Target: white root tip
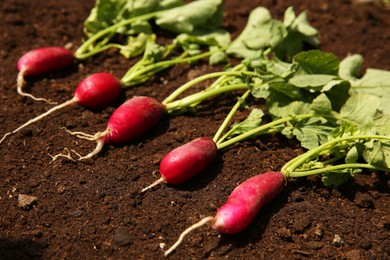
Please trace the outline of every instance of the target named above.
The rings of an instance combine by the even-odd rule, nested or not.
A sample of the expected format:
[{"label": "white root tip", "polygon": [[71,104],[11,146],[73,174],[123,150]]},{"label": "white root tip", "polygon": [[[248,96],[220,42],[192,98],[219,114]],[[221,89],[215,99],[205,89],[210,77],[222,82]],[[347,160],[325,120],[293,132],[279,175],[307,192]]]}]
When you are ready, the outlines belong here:
[{"label": "white root tip", "polygon": [[162,183],[166,181],[161,177],[161,178],[158,179],[148,186],[141,190],[142,193]]},{"label": "white root tip", "polygon": [[8,136],[12,134],[13,133],[9,132],[5,134],[4,135],[1,139],[0,142],[0,145],[6,138]]},{"label": "white root tip", "polygon": [[96,155],[103,149],[104,145],[104,141],[103,139],[99,139],[95,142],[97,142],[97,144],[94,150],[88,154],[84,156],[83,156],[78,159],[79,161],[91,158]]},{"label": "white root tip", "polygon": [[23,91],[23,87],[25,83],[24,76],[25,70],[22,70],[18,73],[17,78],[17,92],[19,95],[31,98],[36,101],[43,101],[49,103],[47,104],[52,104],[54,105],[59,103],[55,102],[54,102],[44,98],[38,98],[34,96]]},{"label": "white root tip", "polygon": [[169,249],[164,252],[164,256],[166,257],[167,256],[177,248],[181,243],[186,235],[193,230],[198,228],[206,224],[211,223],[215,221],[215,218],[211,216],[204,218],[198,222],[189,227],[180,234],[179,238],[174,245],[172,245]]},{"label": "white root tip", "polygon": [[53,156],[49,154],[49,155],[52,159],[53,160],[49,163],[51,163],[56,160],[60,157],[63,157],[68,159],[72,161],[74,161],[76,160],[72,157],[70,152],[68,148],[63,149],[66,151],[66,154],[63,154],[61,153]]}]

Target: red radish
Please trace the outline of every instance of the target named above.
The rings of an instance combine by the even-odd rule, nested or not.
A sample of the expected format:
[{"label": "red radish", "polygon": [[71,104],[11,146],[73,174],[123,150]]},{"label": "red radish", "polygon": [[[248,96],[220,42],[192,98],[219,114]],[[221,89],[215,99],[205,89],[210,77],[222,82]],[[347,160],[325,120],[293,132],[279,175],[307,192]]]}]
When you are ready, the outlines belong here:
[{"label": "red radish", "polygon": [[142,191],[149,189],[162,182],[165,182],[169,184],[178,185],[183,183],[202,171],[213,162],[217,154],[217,147],[214,141],[210,138],[201,137],[193,140],[183,145],[178,147],[165,155],[160,164],[160,173],[162,177],[149,186],[143,189]]},{"label": "red radish", "polygon": [[32,50],[24,54],[18,61],[17,67],[19,72],[17,79],[17,90],[20,95],[25,96],[31,97],[35,100],[48,100],[41,98],[36,98],[33,96],[24,92],[23,92],[22,88],[24,84],[24,76],[36,76],[51,72],[65,68],[71,65],[75,58],[74,54],[69,50],[65,48],[61,47],[45,47]]},{"label": "red radish", "polygon": [[166,111],[164,106],[159,102],[153,98],[142,96],[135,96],[128,100],[115,110],[109,120],[105,131],[96,133],[95,135],[91,135],[79,132],[70,133],[77,135],[81,138],[97,141],[97,146],[92,152],[85,156],[79,158],[79,160],[90,158],[99,153],[105,144],[112,143],[124,143],[133,140],[152,128],[159,122],[164,112]]},{"label": "red radish", "polygon": [[213,229],[224,234],[237,234],[246,228],[254,218],[262,207],[276,197],[278,193],[282,191],[286,183],[285,175],[279,172],[267,172],[248,179],[235,188],[224,205],[220,208],[218,210],[215,217],[210,216],[203,219],[182,232],[177,242],[165,252],[165,256],[171,253],[182,241],[185,235],[191,231],[205,224],[210,224]]},{"label": "red radish", "polygon": [[114,101],[120,94],[121,90],[121,82],[114,75],[107,73],[103,72],[94,74],[86,78],[80,82],[75,90],[73,98],[69,100],[50,109],[44,113],[28,121],[24,124],[11,132],[5,134],[0,141],[0,145],[8,135],[13,134],[17,132],[23,128],[33,123],[38,121],[56,111],[73,104],[77,103],[84,106],[92,108],[96,108],[103,107]]}]

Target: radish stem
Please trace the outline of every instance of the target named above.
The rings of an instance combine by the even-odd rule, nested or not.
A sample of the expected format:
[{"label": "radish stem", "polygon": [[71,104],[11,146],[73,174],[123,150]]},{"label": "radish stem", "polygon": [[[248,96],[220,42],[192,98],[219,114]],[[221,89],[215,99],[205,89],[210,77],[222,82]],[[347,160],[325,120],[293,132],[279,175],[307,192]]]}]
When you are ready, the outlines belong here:
[{"label": "radish stem", "polygon": [[213,138],[213,140],[216,144],[220,136],[226,128],[234,115],[242,104],[242,100],[245,100],[251,92],[248,89],[248,91],[244,93],[244,94],[241,98],[241,100],[238,100],[236,104],[233,107],[227,116],[224,121],[219,128]]},{"label": "radish stem", "polygon": [[[310,150],[303,154],[291,160],[282,167],[281,172],[287,176],[285,177],[301,177],[325,172],[330,170],[328,168],[320,169],[323,172],[317,172],[317,170],[312,170],[308,171],[308,175],[305,175],[305,171],[299,172],[295,170],[311,158],[319,155],[322,151],[327,149],[331,146],[344,141],[371,139],[384,140],[390,140],[390,136],[374,135],[358,135],[354,136],[351,136],[339,138],[329,141],[315,148]],[[370,164],[345,164],[344,163],[344,167],[338,168],[336,169],[347,168],[345,165],[349,165],[353,168],[360,168],[358,167],[366,168],[382,170],[389,170],[388,168],[369,165]],[[339,167],[337,166],[328,166],[331,167]]]}]

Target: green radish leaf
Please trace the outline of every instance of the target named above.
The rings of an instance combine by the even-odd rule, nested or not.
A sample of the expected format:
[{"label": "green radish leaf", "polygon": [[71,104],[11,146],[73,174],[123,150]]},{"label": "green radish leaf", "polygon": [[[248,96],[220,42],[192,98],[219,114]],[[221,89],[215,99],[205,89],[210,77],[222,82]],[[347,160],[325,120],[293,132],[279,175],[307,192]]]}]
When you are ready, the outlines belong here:
[{"label": "green radish leaf", "polygon": [[312,149],[317,147],[321,144],[325,143],[328,139],[329,135],[333,129],[333,127],[327,125],[326,120],[320,117],[313,117],[304,121],[303,120],[296,122],[298,123],[293,122],[293,128],[292,132],[295,137],[300,141],[302,147],[308,149]]},{"label": "green radish leaf", "polygon": [[[225,52],[223,51],[218,51],[214,53],[209,57],[209,65],[213,66],[216,65],[228,62],[228,58]],[[219,48],[216,46],[211,46],[210,49],[210,51],[216,50]]]},{"label": "green radish leaf", "polygon": [[386,114],[390,114],[390,98],[390,71],[368,68],[366,72],[361,79],[351,81],[352,86],[352,90],[359,93],[363,93],[379,97],[381,110],[385,112]]},{"label": "green radish leaf", "polygon": [[302,51],[305,45],[313,47],[317,47],[319,43],[318,36],[318,31],[309,24],[306,13],[304,12],[296,16],[294,11],[292,7],[290,7],[285,11],[283,24],[287,31],[287,34],[280,43],[277,44],[274,49],[276,56],[283,60],[292,60],[293,56]]},{"label": "green radish leaf", "polygon": [[358,160],[360,156],[360,154],[358,150],[357,146],[353,146],[347,153],[345,157],[345,163],[356,163]]},{"label": "green radish leaf", "polygon": [[120,11],[123,9],[126,4],[127,0],[118,0],[114,1],[100,0],[96,0],[96,5],[92,8],[90,13],[84,23],[84,32],[90,36],[112,25],[119,15]]},{"label": "green radish leaf", "polygon": [[251,11],[246,26],[242,31],[240,35],[235,39],[227,50],[227,53],[238,58],[255,58],[261,55],[263,50],[269,47],[275,46],[279,42],[287,35],[287,33],[283,26],[281,22],[272,19],[270,14],[267,9],[262,7],[258,7]]},{"label": "green radish leaf", "polygon": [[339,64],[340,62],[338,58],[334,54],[328,53],[323,52],[318,50],[312,50],[310,51],[302,52],[294,56],[293,61],[299,64],[301,69],[307,74],[321,74],[338,75]]},{"label": "green radish leaf", "polygon": [[357,173],[356,170],[351,173],[352,169],[344,169],[346,170],[339,171],[335,171],[324,173],[322,176],[322,181],[324,185],[331,188],[335,188],[340,186],[345,183],[352,177],[354,173]]},{"label": "green radish leaf", "polygon": [[[141,0],[97,0],[95,5],[90,14],[84,23],[84,30],[88,36],[90,36],[110,26],[123,20],[135,17],[156,11],[183,5],[183,1],[175,0],[165,0],[161,1],[157,0],[147,0],[149,1]],[[136,31],[133,26],[138,23],[139,27],[141,23],[143,28],[148,27],[147,31],[141,31],[144,32],[151,31],[150,27],[146,21],[140,21],[131,25],[118,29],[117,33],[128,34],[137,32],[141,32],[140,27]]]},{"label": "green radish leaf", "polygon": [[220,26],[223,20],[223,0],[198,0],[189,3],[185,5],[170,9],[157,16],[156,23],[159,27],[166,29],[170,31],[181,33],[191,33],[199,29],[214,29]]},{"label": "green radish leaf", "polygon": [[363,153],[363,157],[365,161],[372,165],[376,166],[389,168],[390,166],[390,142],[378,141],[376,141],[372,140],[371,142],[367,142],[366,144],[366,148]]},{"label": "green radish leaf", "polygon": [[345,80],[353,80],[359,77],[363,63],[363,58],[360,54],[355,54],[353,55],[348,56],[341,61],[339,67],[339,71],[338,73],[339,77]]},{"label": "green radish leaf", "polygon": [[321,87],[326,85],[338,77],[330,75],[322,74],[312,74],[310,75],[296,75],[289,79],[289,83],[297,87],[302,88],[312,88]]},{"label": "green radish leaf", "polygon": [[266,67],[267,71],[273,74],[282,78],[287,78],[293,75],[296,71],[298,67],[298,65],[294,63],[288,63],[277,59],[274,59],[266,62]]},{"label": "green radish leaf", "polygon": [[152,38],[156,37],[153,35],[149,35],[142,33],[135,37],[129,37],[128,40],[127,45],[121,47],[120,52],[124,57],[128,59],[128,58],[135,57],[142,54],[147,44],[148,39],[152,37]]},{"label": "green radish leaf", "polygon": [[311,108],[316,112],[320,114],[330,114],[332,110],[332,104],[327,95],[322,93],[323,94],[318,95],[313,101],[311,105]]},{"label": "green radish leaf", "polygon": [[346,102],[350,96],[350,90],[351,86],[349,82],[344,80],[333,80],[329,82],[320,90],[325,93],[330,101],[331,101],[332,106],[332,110],[339,112],[341,108]]},{"label": "green radish leaf", "polygon": [[382,114],[380,110],[381,100],[376,96],[356,93],[350,96],[350,97],[343,106],[340,111],[340,116],[348,120],[352,121],[361,126],[368,125],[373,125],[375,120],[381,118]]},{"label": "green radish leaf", "polygon": [[233,124],[231,128],[231,131],[229,131],[229,137],[247,132],[261,125],[263,115],[264,115],[263,111],[255,108],[251,112],[247,118],[243,121],[239,123]]},{"label": "green radish leaf", "polygon": [[298,32],[305,36],[311,37],[315,37],[318,35],[318,31],[313,27],[310,25],[308,21],[306,12],[302,12],[297,18],[296,16],[293,7],[288,7],[290,8],[287,8],[284,14],[284,20],[283,22],[286,27],[290,30]]},{"label": "green radish leaf", "polygon": [[185,50],[187,48],[184,47],[194,43],[202,45],[215,46],[225,47],[229,45],[230,43],[230,33],[224,30],[220,29],[216,29],[214,30],[197,30],[191,33],[192,34],[184,33],[180,34],[175,38],[174,42],[182,46],[183,46]]}]

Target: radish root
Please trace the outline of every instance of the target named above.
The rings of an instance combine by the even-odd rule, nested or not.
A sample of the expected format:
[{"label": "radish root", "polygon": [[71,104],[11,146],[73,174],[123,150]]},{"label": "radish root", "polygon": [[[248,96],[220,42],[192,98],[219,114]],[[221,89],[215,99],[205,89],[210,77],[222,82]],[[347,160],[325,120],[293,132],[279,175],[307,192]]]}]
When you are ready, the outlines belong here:
[{"label": "radish root", "polygon": [[105,131],[101,132],[97,132],[97,133],[93,135],[82,132],[73,132],[65,128],[62,128],[67,132],[72,135],[74,135],[79,138],[81,139],[85,139],[91,141],[96,141],[96,146],[94,150],[88,154],[84,156],[82,156],[76,152],[72,150],[75,154],[79,156],[78,161],[83,160],[91,158],[100,152],[104,146],[104,142],[103,137],[110,133],[110,129],[106,129]]},{"label": "radish root", "polygon": [[189,227],[180,234],[179,238],[175,243],[175,244],[171,246],[168,250],[165,251],[164,256],[167,256],[179,246],[183,240],[186,235],[193,230],[198,228],[206,224],[210,224],[214,222],[215,220],[215,218],[211,216],[204,218],[198,222]]},{"label": "radish root", "polygon": [[17,76],[17,92],[19,95],[31,98],[36,101],[43,101],[48,103],[49,104],[59,104],[56,102],[54,102],[44,98],[38,98],[34,96],[23,91],[23,87],[25,83],[24,77],[25,69],[24,69],[20,71]]},{"label": "radish root", "polygon": [[162,183],[166,181],[162,178],[160,178],[158,179],[148,186],[142,189],[141,191],[142,193]]},{"label": "radish root", "polygon": [[[56,160],[60,157],[64,157],[72,161],[75,161],[71,155],[71,154],[68,148],[64,148],[64,149],[66,152],[66,154],[60,154],[62,153],[52,156],[50,153],[49,155],[52,159],[51,163],[52,162]],[[74,152],[73,149],[72,152]]]},{"label": "radish root", "polygon": [[14,130],[5,134],[0,141],[0,145],[6,138],[6,137],[17,132],[22,129],[31,124],[40,120],[54,112],[68,106],[73,104],[77,102],[78,101],[74,98],[71,99],[63,103],[53,107],[42,114],[28,121]]}]

